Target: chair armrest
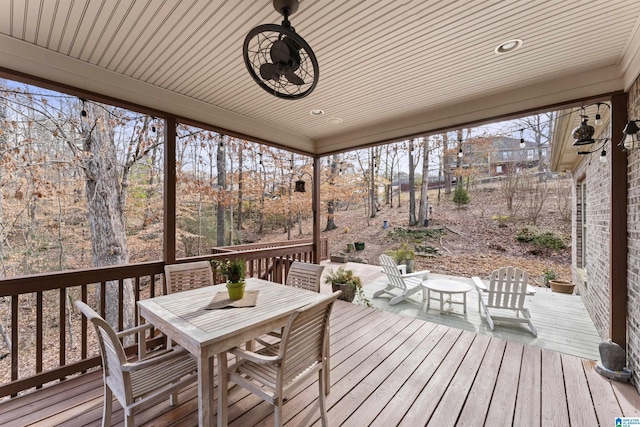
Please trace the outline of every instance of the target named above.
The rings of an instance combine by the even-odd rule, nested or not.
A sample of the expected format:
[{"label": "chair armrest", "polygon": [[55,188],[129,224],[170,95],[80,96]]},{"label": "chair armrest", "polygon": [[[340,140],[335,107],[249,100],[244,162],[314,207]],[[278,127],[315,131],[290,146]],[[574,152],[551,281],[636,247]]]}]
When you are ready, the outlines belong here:
[{"label": "chair armrest", "polygon": [[237,347],[227,351],[233,354],[242,358],[258,364],[271,364],[278,363],[282,360],[280,356],[267,356],[263,355],[250,351],[240,349]]},{"label": "chair armrest", "polygon": [[182,355],[186,353],[186,350],[181,347],[177,346],[172,348],[172,350],[158,356],[145,359],[134,362],[127,363],[122,365],[122,370],[126,372],[132,372],[140,370],[156,365],[160,364]]},{"label": "chair armrest", "polygon": [[127,329],[116,333],[117,338],[122,338],[122,337],[140,332],[153,327],[153,324],[147,323],[149,324],[144,324],[137,326],[133,328]]},{"label": "chair armrest", "polygon": [[483,281],[479,278],[481,277],[474,276],[473,275],[472,280],[478,292],[487,291],[487,288]]},{"label": "chair armrest", "polygon": [[418,277],[422,277],[424,281],[425,280],[427,279],[427,276],[430,272],[430,270],[424,270],[420,271],[416,271],[416,272],[402,274],[402,277],[405,278]]}]

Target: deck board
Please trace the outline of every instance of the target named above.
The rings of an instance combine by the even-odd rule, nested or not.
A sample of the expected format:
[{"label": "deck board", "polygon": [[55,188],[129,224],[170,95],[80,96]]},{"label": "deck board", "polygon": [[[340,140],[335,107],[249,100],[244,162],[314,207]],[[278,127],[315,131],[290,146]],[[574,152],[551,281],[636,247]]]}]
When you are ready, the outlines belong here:
[{"label": "deck board", "polygon": [[524,427],[529,426],[540,426],[541,421],[541,354],[539,350],[533,347],[525,346],[523,351],[522,366],[519,379],[518,390],[513,424]]},{"label": "deck board", "polygon": [[541,398],[542,409],[541,414],[541,427],[552,427],[560,425],[569,425],[569,417],[566,396],[566,391],[563,377],[561,357],[560,353],[554,352],[547,350],[542,350],[542,359]]},{"label": "deck board", "polygon": [[[611,425],[612,416],[640,416],[640,395],[631,385],[611,381],[594,372],[594,361],[450,327],[338,301],[331,318],[331,368],[332,388],[327,400],[329,423],[333,426],[454,425],[462,426],[531,425]],[[102,414],[102,372],[96,371],[29,394],[0,403],[0,425],[24,425],[99,426]],[[137,425],[189,427],[197,426],[197,387],[191,386],[180,392],[178,406],[171,408],[166,400],[136,416]],[[318,382],[312,379],[290,395],[284,409],[285,426],[319,426]],[[273,425],[273,408],[242,389],[234,388],[229,395],[230,426]],[[123,412],[119,405],[114,402],[113,425],[123,425]]]},{"label": "deck board", "polygon": [[571,424],[583,426],[597,425],[597,419],[588,385],[581,360],[564,355],[561,356],[565,381],[565,389],[569,391],[566,395],[569,411]]},{"label": "deck board", "polygon": [[521,343],[508,342],[505,351],[501,366],[493,393],[492,400],[486,420],[486,425],[493,426],[503,426],[512,425],[515,408],[519,375],[521,367],[522,355],[524,347]]}]

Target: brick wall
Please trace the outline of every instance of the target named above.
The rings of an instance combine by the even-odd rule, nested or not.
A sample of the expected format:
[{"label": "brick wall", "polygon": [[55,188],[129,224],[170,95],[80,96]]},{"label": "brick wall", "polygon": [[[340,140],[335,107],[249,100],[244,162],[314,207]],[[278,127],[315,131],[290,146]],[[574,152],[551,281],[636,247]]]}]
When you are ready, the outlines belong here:
[{"label": "brick wall", "polygon": [[[610,204],[610,178],[609,163],[602,164],[598,161],[599,153],[589,156],[585,156],[578,167],[574,172],[574,176],[572,224],[573,280],[598,332],[604,340],[609,336],[609,268]],[[586,209],[587,224],[586,231],[586,267],[581,269],[583,260],[580,251],[580,246],[582,237],[581,220],[581,209]],[[581,184],[586,182],[586,206],[581,206]],[[608,153],[611,149],[610,143],[605,148]]]},{"label": "brick wall", "polygon": [[[636,387],[640,392],[640,255],[640,151],[636,150],[629,153],[628,158],[628,190],[627,211],[628,245],[627,266],[628,300],[627,309],[628,313],[627,332],[627,365],[633,372]],[[638,78],[628,92],[628,118],[633,119],[640,119],[640,78]]]}]

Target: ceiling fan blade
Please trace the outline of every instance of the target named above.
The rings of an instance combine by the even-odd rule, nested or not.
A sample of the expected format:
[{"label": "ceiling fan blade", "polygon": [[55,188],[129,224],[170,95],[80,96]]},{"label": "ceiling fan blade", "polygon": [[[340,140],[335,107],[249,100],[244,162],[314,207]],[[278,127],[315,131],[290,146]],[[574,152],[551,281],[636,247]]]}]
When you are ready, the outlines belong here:
[{"label": "ceiling fan blade", "polygon": [[287,71],[284,75],[287,80],[291,83],[300,86],[304,84],[304,80],[297,75],[292,71]]},{"label": "ceiling fan blade", "polygon": [[276,40],[271,47],[270,52],[271,58],[274,63],[282,62],[283,63],[287,63],[290,59],[290,52],[289,48],[285,42],[281,40]]},{"label": "ceiling fan blade", "polygon": [[280,73],[278,72],[278,68],[275,64],[269,63],[265,63],[260,66],[260,75],[263,79],[268,80],[279,80],[280,76]]}]

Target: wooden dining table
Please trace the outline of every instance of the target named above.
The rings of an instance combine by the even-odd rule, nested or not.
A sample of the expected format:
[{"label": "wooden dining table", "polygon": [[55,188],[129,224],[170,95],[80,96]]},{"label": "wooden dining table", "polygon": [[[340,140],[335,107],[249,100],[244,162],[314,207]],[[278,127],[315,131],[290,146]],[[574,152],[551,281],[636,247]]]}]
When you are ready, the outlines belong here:
[{"label": "wooden dining table", "polygon": [[[254,278],[248,278],[245,290],[259,290],[255,307],[227,308],[210,310],[205,308],[218,292],[226,292],[225,285],[217,285],[138,301],[140,316],[165,334],[196,357],[198,364],[198,409],[200,426],[212,426],[214,419],[214,356],[226,357],[226,351],[234,347],[239,346],[286,324],[289,315],[297,309],[321,300],[327,296],[306,290]],[[226,363],[218,363],[218,426],[227,426],[227,382],[223,380],[227,376]]]}]

